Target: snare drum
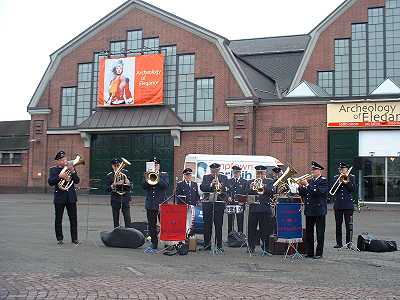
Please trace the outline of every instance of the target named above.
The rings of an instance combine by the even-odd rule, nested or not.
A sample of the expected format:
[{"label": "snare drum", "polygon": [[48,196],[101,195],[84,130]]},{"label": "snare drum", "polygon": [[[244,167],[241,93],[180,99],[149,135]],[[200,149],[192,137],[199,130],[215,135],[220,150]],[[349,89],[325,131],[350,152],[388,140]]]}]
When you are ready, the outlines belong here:
[{"label": "snare drum", "polygon": [[236,206],[238,205],[226,205],[225,209],[225,213],[229,215],[230,214],[235,214],[236,212]]}]

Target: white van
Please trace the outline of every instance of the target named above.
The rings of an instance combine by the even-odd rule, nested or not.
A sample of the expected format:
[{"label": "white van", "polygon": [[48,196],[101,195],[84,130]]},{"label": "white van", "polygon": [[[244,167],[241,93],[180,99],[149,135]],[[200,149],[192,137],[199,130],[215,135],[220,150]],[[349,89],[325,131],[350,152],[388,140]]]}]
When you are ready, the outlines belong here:
[{"label": "white van", "polygon": [[247,180],[255,179],[255,171],[254,167],[258,165],[263,165],[267,167],[267,172],[271,172],[272,168],[284,165],[279,160],[271,156],[262,156],[240,155],[219,155],[197,154],[189,154],[185,156],[184,168],[191,168],[193,171],[193,180],[200,184],[202,181],[203,175],[211,173],[209,166],[213,163],[219,163],[221,166],[220,172],[230,178],[232,174],[231,170],[232,166],[236,165],[242,168],[241,177]]}]

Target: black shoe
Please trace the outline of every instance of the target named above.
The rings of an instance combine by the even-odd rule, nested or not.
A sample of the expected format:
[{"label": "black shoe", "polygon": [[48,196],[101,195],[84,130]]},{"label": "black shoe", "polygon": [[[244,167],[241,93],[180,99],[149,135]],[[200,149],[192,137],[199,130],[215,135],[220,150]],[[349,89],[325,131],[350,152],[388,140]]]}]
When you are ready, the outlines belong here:
[{"label": "black shoe", "polygon": [[205,251],[211,251],[211,246],[209,245],[210,246],[205,246],[200,250]]},{"label": "black shoe", "polygon": [[81,243],[77,240],[73,240],[72,243],[76,245],[80,244]]},{"label": "black shoe", "polygon": [[340,245],[335,245],[334,248],[342,248],[344,246]]},{"label": "black shoe", "polygon": [[255,253],[255,249],[251,248],[250,247],[247,251],[247,253],[252,254],[254,254]]},{"label": "black shoe", "polygon": [[321,259],[322,257],[322,255],[318,255],[314,256],[314,259]]},{"label": "black shoe", "polygon": [[59,245],[63,245],[63,243],[64,245],[63,240],[58,240],[57,244]]},{"label": "black shoe", "polygon": [[307,254],[303,257],[308,258],[314,258],[314,255],[311,255]]},{"label": "black shoe", "polygon": [[217,251],[219,251],[223,253],[224,251],[225,250],[221,247],[217,247]]}]

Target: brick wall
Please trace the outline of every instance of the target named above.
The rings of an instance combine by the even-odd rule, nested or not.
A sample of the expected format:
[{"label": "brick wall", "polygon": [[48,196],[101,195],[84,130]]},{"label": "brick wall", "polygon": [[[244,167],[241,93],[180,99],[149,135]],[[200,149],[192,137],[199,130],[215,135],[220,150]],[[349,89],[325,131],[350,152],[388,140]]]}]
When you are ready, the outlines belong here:
[{"label": "brick wall", "polygon": [[256,147],[256,155],[270,155],[277,158],[286,165],[290,163],[301,175],[309,171],[310,161],[314,160],[327,167],[327,148],[326,105],[306,105],[281,106],[267,106],[261,107],[257,110],[256,121],[256,130],[257,134]]},{"label": "brick wall", "polygon": [[22,161],[21,165],[14,165],[10,166],[4,165],[0,165],[0,192],[22,192],[26,191],[27,183],[28,158],[28,157],[28,152],[22,154]]}]

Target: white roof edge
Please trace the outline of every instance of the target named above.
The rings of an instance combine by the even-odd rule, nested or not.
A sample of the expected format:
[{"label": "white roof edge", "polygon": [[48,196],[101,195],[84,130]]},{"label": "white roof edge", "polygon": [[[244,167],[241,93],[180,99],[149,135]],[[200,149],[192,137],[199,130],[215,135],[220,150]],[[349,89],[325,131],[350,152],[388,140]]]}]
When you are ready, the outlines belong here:
[{"label": "white roof edge", "polygon": [[142,1],[136,0],[129,0],[101,19],[50,55],[51,61],[38,85],[27,108],[35,107],[39,101],[48,82],[56,70],[60,62],[61,58],[80,45],[112,22],[120,17],[128,11],[126,9],[133,5],[134,8],[140,9],[146,12],[157,16],[166,21],[184,29],[209,41],[215,44],[223,57],[244,95],[247,97],[253,96],[251,92],[238,68],[235,64],[229,52],[228,47],[225,47],[223,37],[169,13]]},{"label": "white roof edge", "polygon": [[[388,77],[380,83],[369,95],[381,95],[399,94],[400,92],[400,87],[398,83],[390,77]],[[390,82],[398,89],[395,91],[388,91],[384,93],[379,92],[381,88],[389,82]]]},{"label": "white roof edge", "polygon": [[356,2],[359,0],[346,0],[340,4],[335,10],[309,33],[310,37],[311,37],[309,41],[302,59],[298,69],[297,70],[294,78],[289,89],[290,90],[297,86],[301,80],[312,54],[321,33],[343,13]]}]

